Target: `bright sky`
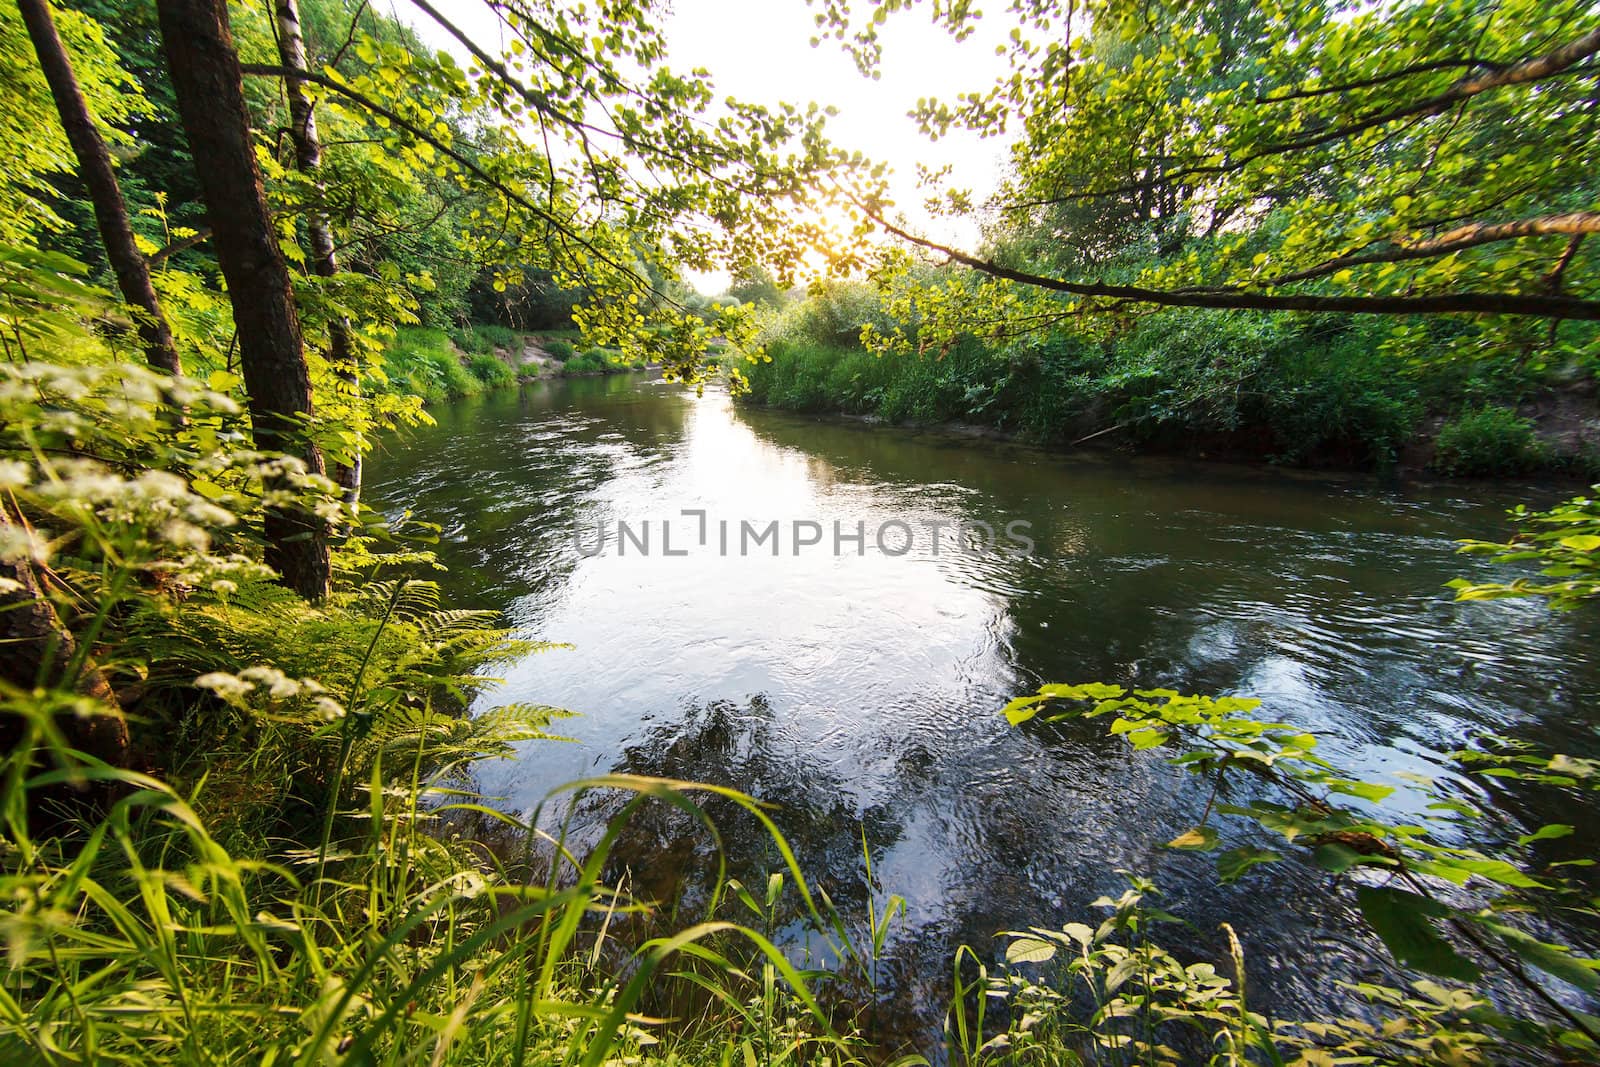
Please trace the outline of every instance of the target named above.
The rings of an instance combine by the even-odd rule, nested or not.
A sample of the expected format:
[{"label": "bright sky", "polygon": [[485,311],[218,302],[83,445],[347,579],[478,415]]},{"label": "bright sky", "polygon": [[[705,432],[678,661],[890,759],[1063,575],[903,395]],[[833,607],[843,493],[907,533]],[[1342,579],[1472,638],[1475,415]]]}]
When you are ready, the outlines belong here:
[{"label": "bright sky", "polygon": [[[996,31],[957,44],[918,11],[890,19],[883,29],[884,54],[879,81],[863,78],[837,42],[809,45],[816,32],[812,8],[802,0],[672,0],[672,13],[661,22],[674,70],[707,69],[719,94],[757,103],[810,102],[834,106],[839,114],[828,124],[834,144],[889,164],[893,170],[892,191],[901,212],[935,238],[970,247],[977,242],[976,227],[929,219],[915,183],[918,162],[934,169],[950,164],[952,186],[971,190],[980,202],[999,182],[1005,147],[1001,142],[959,134],[934,143],[921,136],[907,113],[921,96],[953,99],[960,92],[987,88],[1001,68],[993,46]],[[497,52],[503,37],[498,20],[481,0],[436,0],[438,8],[483,46]],[[387,0],[395,14],[416,26],[426,41],[467,59],[459,45],[405,0]],[[691,278],[702,291],[715,294],[727,285],[725,273]]]}]

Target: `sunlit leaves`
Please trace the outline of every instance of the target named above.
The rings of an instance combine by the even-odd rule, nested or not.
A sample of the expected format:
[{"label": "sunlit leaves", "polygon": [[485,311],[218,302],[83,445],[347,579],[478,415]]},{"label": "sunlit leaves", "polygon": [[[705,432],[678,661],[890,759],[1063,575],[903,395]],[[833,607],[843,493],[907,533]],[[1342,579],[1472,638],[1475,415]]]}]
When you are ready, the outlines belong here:
[{"label": "sunlit leaves", "polygon": [[1486,600],[1516,597],[1538,597],[1546,599],[1555,610],[1570,610],[1600,595],[1600,499],[1579,495],[1545,512],[1534,513],[1520,506],[1511,513],[1520,528],[1514,540],[1508,543],[1465,541],[1461,551],[1492,556],[1499,563],[1534,563],[1545,580],[1519,578],[1506,582],[1473,582],[1461,578],[1450,583],[1458,600]]},{"label": "sunlit leaves", "polygon": [[[1000,51],[1010,66],[987,92],[917,102],[913,115],[930,138],[961,128],[983,134],[1020,130],[1007,179],[984,214],[988,266],[1077,283],[1132,285],[1166,292],[1410,298],[1442,293],[1593,296],[1594,247],[1570,232],[1492,232],[1496,226],[1595,210],[1596,127],[1584,119],[1594,59],[1499,84],[1494,77],[1583,37],[1593,22],[1585,4],[1518,0],[1488,8],[1455,0],[1394,0],[1357,9],[1318,1],[1052,5],[1019,0],[986,15],[1011,31]],[[1094,316],[1115,319],[1145,308],[1136,301],[1045,295],[1055,317],[998,298],[1030,287],[996,272],[989,300],[954,301],[962,285],[947,278],[914,284],[918,335],[872,338],[885,347],[941,346],[969,331],[985,337],[1014,337]],[[912,5],[853,5],[818,2],[818,22],[869,70],[880,60],[879,20]],[[1482,319],[1480,346],[1559,345],[1556,335],[1536,342],[1505,320]],[[930,17],[955,32],[969,28],[971,14],[935,3]],[[1411,355],[1404,337],[1387,347]]]}]

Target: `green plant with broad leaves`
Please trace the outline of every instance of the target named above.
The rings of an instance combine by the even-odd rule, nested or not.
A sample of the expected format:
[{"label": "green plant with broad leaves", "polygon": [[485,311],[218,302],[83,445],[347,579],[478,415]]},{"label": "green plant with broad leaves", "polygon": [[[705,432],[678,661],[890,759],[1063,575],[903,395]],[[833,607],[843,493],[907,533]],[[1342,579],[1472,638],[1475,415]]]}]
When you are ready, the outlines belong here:
[{"label": "green plant with broad leaves", "polygon": [[[1166,1043],[1174,1029],[1197,1029],[1210,1043],[1212,1062],[1417,1062],[1582,1062],[1600,1053],[1600,1018],[1578,1005],[1600,997],[1600,960],[1581,947],[1581,934],[1600,914],[1591,886],[1579,877],[1593,862],[1581,857],[1551,862],[1540,845],[1572,834],[1571,824],[1546,824],[1524,832],[1506,829],[1466,797],[1425,777],[1397,773],[1422,799],[1401,818],[1385,811],[1395,787],[1350,776],[1317,753],[1317,737],[1290,722],[1259,719],[1260,701],[1091,684],[1045,686],[1002,709],[1014,726],[1031,721],[1103,720],[1135,750],[1164,750],[1173,764],[1211,783],[1199,824],[1165,844],[1168,848],[1215,855],[1218,879],[1235,882],[1260,864],[1307,861],[1330,875],[1330,893],[1349,893],[1369,930],[1404,970],[1423,975],[1406,990],[1377,984],[1349,984],[1368,1004],[1368,1017],[1300,1022],[1271,1021],[1245,1010],[1242,954],[1234,937],[1235,976],[1224,980],[1207,965],[1183,965],[1143,936],[1148,921],[1177,921],[1146,903],[1155,886],[1137,877],[1121,901],[1099,900],[1115,913],[1097,928],[1079,924],[1013,933],[1009,963],[1065,962],[1041,981],[1014,972],[993,980],[992,990],[1013,1000],[1013,1023],[1004,1040],[980,1050],[988,1054],[1060,1043],[1065,1032],[1130,1062],[1183,1062]],[[1523,530],[1511,544],[1465,543],[1464,551],[1493,553],[1502,561],[1539,561],[1545,578],[1495,584],[1453,583],[1461,599],[1546,596],[1556,608],[1570,608],[1595,595],[1595,559],[1600,550],[1594,502],[1580,497],[1541,514],[1514,510]],[[1509,737],[1491,736],[1450,756],[1461,775],[1485,783],[1515,781],[1564,793],[1579,805],[1591,805],[1600,789],[1600,762],[1540,751]],[[1075,1009],[1074,987],[1087,991],[1094,1008],[1088,1016]]]},{"label": "green plant with broad leaves", "polygon": [[[1214,854],[1218,879],[1235,882],[1260,864],[1297,861],[1315,864],[1331,877],[1330,892],[1349,892],[1371,933],[1386,946],[1400,967],[1428,976],[1407,990],[1353,984],[1383,1023],[1349,1019],[1273,1024],[1245,1012],[1242,962],[1230,990],[1143,941],[1135,949],[1109,939],[1118,923],[1018,933],[1007,957],[1013,962],[1045,962],[1070,949],[1073,961],[1055,985],[1009,977],[1019,1010],[1038,1001],[1060,1014],[1069,1001],[1061,981],[1084,982],[1099,995],[1095,1014],[1072,1023],[1098,1043],[1155,1058],[1172,1025],[1196,1026],[1213,1041],[1218,1062],[1368,1062],[1327,1057],[1370,1054],[1382,1062],[1555,1062],[1600,1052],[1600,1020],[1551,990],[1553,980],[1589,997],[1600,995],[1600,962],[1558,935],[1599,917],[1591,889],[1572,876],[1590,860],[1547,861],[1536,846],[1572,834],[1572,825],[1548,824],[1526,833],[1499,833],[1484,810],[1428,779],[1401,774],[1423,797],[1422,813],[1395,819],[1383,807],[1395,787],[1347,775],[1317,753],[1317,737],[1293,724],[1260,719],[1256,699],[1198,696],[1093,683],[1049,686],[1010,702],[1003,712],[1011,723],[1104,720],[1136,750],[1172,751],[1171,763],[1211,783],[1199,824],[1167,843],[1170,849]],[[1452,755],[1461,774],[1486,780],[1514,779],[1578,795],[1585,804],[1600,788],[1600,763],[1561,755],[1539,754],[1508,738],[1486,738],[1479,747]],[[1515,988],[1531,1011],[1495,1006],[1494,989]],[[1135,905],[1154,887],[1135,881]],[[1134,1034],[1124,1028],[1131,1013],[1144,1029]],[[1137,972],[1133,1002],[1123,989]],[[1123,916],[1127,899],[1110,903]]]},{"label": "green plant with broad leaves", "polygon": [[1504,543],[1465,541],[1463,551],[1492,557],[1499,563],[1537,564],[1539,577],[1518,578],[1508,582],[1475,583],[1461,579],[1451,584],[1460,600],[1479,600],[1524,597],[1543,597],[1557,610],[1570,610],[1600,595],[1600,500],[1586,494],[1566,501],[1548,511],[1534,512],[1520,505],[1511,514],[1522,528],[1512,541]]}]

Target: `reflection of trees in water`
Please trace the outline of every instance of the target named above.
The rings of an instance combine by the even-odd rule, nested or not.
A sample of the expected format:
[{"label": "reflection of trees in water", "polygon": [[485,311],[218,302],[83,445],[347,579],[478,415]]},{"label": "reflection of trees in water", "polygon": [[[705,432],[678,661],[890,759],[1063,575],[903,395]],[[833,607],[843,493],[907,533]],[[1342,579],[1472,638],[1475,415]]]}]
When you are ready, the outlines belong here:
[{"label": "reflection of trees in water", "polygon": [[[1448,538],[1481,532],[1445,513],[1327,487],[1146,465],[1071,462],[990,443],[943,441],[841,424],[742,414],[760,446],[789,453],[814,486],[892,510],[931,500],[935,511],[1029,519],[1044,555],[953,576],[991,592],[1004,625],[995,655],[976,665],[975,686],[1026,690],[1041,682],[1097,680],[1204,692],[1249,691],[1273,669],[1291,668],[1284,691],[1304,704],[1268,703],[1268,713],[1302,715],[1375,757],[1462,743],[1475,728],[1520,717],[1519,732],[1552,751],[1593,755],[1594,622],[1526,617],[1512,604],[1458,610],[1443,602],[1442,583],[1475,565],[1454,555]],[[1246,938],[1263,1005],[1325,1001],[1338,958],[1354,973],[1368,966],[1360,925],[1319,874],[1292,862],[1260,870],[1238,886],[1219,890],[1209,859],[1140,852],[1193,825],[1207,791],[1153,769],[1154,757],[1132,756],[1101,722],[1021,731],[1016,738],[884,736],[863,729],[860,746],[892,745],[899,765],[863,811],[859,784],[796,736],[789,709],[759,698],[695,704],[614,754],[616,771],[728,785],[768,802],[810,877],[858,924],[867,907],[859,828],[865,820],[874,860],[895,846],[941,878],[928,894],[938,914],[895,945],[889,985],[904,1017],[936,1024],[955,943],[994,953],[996,929],[1092,918],[1089,899],[1116,886],[1109,869],[1122,863],[1157,876],[1201,934],[1171,933],[1174,946],[1217,959],[1216,924],[1229,919]],[[531,590],[542,604],[560,597],[571,567],[565,525],[596,492],[684,441],[687,401],[616,377],[537,389],[447,418],[411,459],[424,482],[412,502],[420,515],[458,525],[466,539],[440,546],[457,588],[477,603],[502,604]],[[717,868],[713,842],[687,814],[653,803],[626,829],[611,876],[626,872],[637,896],[694,905]],[[729,872],[757,890],[782,862],[758,823],[729,802],[699,796],[723,833]],[[1577,822],[1579,833],[1550,847],[1592,854],[1600,823],[1544,808],[1516,782],[1495,803],[1537,822]],[[596,792],[576,802],[585,825],[603,823],[628,797]],[[893,720],[894,704],[865,702],[859,713],[868,724]],[[944,694],[950,722],[971,718],[960,692]],[[404,495],[408,471],[389,479]]]},{"label": "reflection of trees in water", "polygon": [[[1244,692],[1268,697],[1271,714],[1303,716],[1308,726],[1349,737],[1353,747],[1381,764],[1387,749],[1446,752],[1515,722],[1520,736],[1548,751],[1600,757],[1590,706],[1600,685],[1600,613],[1561,618],[1528,604],[1453,605],[1443,587],[1454,577],[1494,573],[1494,564],[1455,553],[1456,538],[1504,534],[1504,514],[1494,505],[1464,508],[1456,489],[1383,491],[1361,480],[1178,461],[1090,458],[1007,444],[742,409],[737,414],[761,440],[830,470],[836,480],[899,490],[911,501],[930,492],[977,517],[1011,516],[1031,521],[1041,555],[1023,560],[988,559],[994,573],[975,576],[1006,602],[1007,652],[1020,691],[1045,682],[1095,680],[1196,692]],[[1549,792],[1503,781],[1494,790],[1533,825],[1564,820]],[[1277,674],[1302,704],[1289,707],[1259,689]],[[1590,853],[1600,841],[1600,820],[1575,834]]]},{"label": "reflection of trees in water", "polygon": [[571,545],[571,527],[585,517],[592,497],[631,467],[677,449],[685,437],[689,402],[678,390],[647,386],[630,375],[536,383],[442,406],[432,412],[437,424],[408,431],[400,442],[388,442],[371,464],[367,493],[374,506],[395,512],[405,509],[443,529],[435,551],[450,573],[446,581],[453,600],[481,608],[506,609],[519,597],[536,591],[544,603],[554,599],[570,578],[579,558]]},{"label": "reflection of trees in water", "polygon": [[[771,928],[730,898],[718,916],[759,929],[780,944],[796,963],[835,972],[814,991],[891,1044],[923,1036],[932,1021],[912,1009],[904,978],[928,962],[920,959],[884,960],[877,970],[880,1004],[857,968],[834,953],[832,932],[819,931],[807,913],[772,836],[749,811],[727,798],[699,791],[691,797],[717,829],[714,837],[694,815],[661,801],[647,803],[631,816],[616,841],[602,879],[657,907],[646,919],[617,919],[625,940],[639,941],[703,916],[718,871],[743,883],[759,902],[770,874],[783,872],[785,889]],[[804,746],[780,739],[770,700],[758,694],[744,704],[715,700],[687,708],[683,717],[653,729],[620,753],[612,772],[724,786],[760,800],[792,849],[820,908],[838,915],[858,950],[870,946],[865,913],[871,894],[862,859],[863,841],[876,857],[898,839],[898,825],[887,812],[875,809],[864,823],[848,800],[845,780],[823,765]],[[590,840],[634,798],[630,792],[599,790],[580,795],[563,816],[572,840]],[[675,1001],[670,1006],[681,1013],[685,1005]]]},{"label": "reflection of trees in water", "polygon": [[[824,889],[842,909],[865,901],[861,864],[861,822],[846,798],[845,782],[838,773],[821,765],[803,746],[778,740],[772,708],[766,696],[756,695],[743,705],[715,700],[691,707],[682,718],[652,729],[624,749],[611,769],[615,772],[727,786],[765,803],[814,886]],[[614,851],[614,876],[626,872],[638,896],[659,901],[703,901],[707,879],[717,871],[717,843],[689,813],[660,803],[645,807],[628,825]],[[753,816],[728,799],[700,792],[694,798],[717,828],[728,873],[755,888],[765,884],[767,874],[784,869],[784,861],[770,836]],[[613,815],[629,798],[612,793],[590,793],[579,799],[572,814],[580,822],[598,822]],[[876,818],[868,828],[868,841],[875,853],[894,840],[890,823]]]}]

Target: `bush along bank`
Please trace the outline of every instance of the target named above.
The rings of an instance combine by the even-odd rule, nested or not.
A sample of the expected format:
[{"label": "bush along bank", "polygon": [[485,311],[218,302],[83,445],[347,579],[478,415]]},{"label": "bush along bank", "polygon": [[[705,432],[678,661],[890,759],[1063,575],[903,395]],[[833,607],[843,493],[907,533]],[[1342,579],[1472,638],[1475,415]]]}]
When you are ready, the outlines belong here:
[{"label": "bush along bank", "polygon": [[1395,354],[1401,328],[1392,323],[1329,317],[1301,320],[1232,311],[1206,315],[1154,314],[1107,340],[1063,332],[996,345],[969,337],[942,352],[877,354],[857,341],[862,327],[883,316],[869,290],[836,286],[784,310],[766,330],[764,355],[740,367],[749,384],[744,401],[790,411],[865,416],[899,424],[967,424],[1048,446],[1086,445],[1326,468],[1429,471],[1452,476],[1521,476],[1536,474],[1600,477],[1600,406],[1595,402],[1593,366],[1571,360],[1558,375],[1540,364],[1509,358],[1447,360],[1452,345],[1469,349],[1471,337],[1447,337],[1437,325],[1417,345],[1428,357],[1410,360]]},{"label": "bush along bank", "polygon": [[482,325],[448,331],[429,328],[400,329],[383,355],[385,379],[379,382],[379,391],[401,396],[418,396],[428,404],[452,400],[514,385],[523,380],[546,377],[618,374],[648,369],[641,360],[625,361],[615,349],[593,348],[577,353],[573,342],[562,335],[522,334],[497,325]]},{"label": "bush along bank", "polygon": [[640,360],[625,360],[616,349],[595,347],[569,357],[563,361],[561,373],[570,377],[608,375],[634,372],[648,369],[647,364]]},{"label": "bush along bank", "polygon": [[429,328],[400,329],[383,355],[385,380],[379,383],[381,391],[421,397],[428,404],[479,394],[487,390],[513,385],[518,381],[520,365],[513,362],[522,346],[520,338],[499,327],[478,327],[448,332]]}]

